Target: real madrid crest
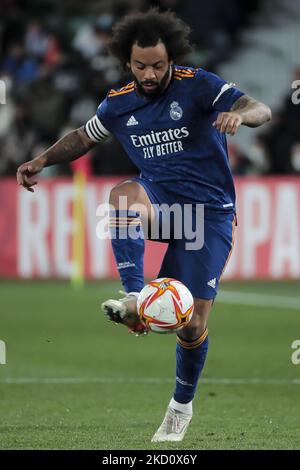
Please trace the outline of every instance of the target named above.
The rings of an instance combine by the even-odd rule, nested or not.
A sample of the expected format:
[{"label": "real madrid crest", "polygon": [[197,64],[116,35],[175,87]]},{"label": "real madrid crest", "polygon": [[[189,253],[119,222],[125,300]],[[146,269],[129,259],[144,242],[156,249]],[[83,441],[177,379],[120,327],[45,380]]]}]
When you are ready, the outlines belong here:
[{"label": "real madrid crest", "polygon": [[183,115],[183,111],[181,107],[180,107],[178,102],[174,101],[173,101],[170,106],[170,116],[173,120],[177,121],[177,120],[181,119],[182,115]]}]

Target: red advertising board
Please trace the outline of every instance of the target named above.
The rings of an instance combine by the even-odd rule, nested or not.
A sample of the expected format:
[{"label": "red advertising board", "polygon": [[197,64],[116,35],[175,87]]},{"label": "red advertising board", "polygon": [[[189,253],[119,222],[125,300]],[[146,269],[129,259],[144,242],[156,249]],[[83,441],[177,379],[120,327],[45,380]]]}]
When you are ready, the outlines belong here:
[{"label": "red advertising board", "polygon": [[[0,179],[0,277],[13,278],[69,278],[73,270],[72,243],[75,226],[72,210],[75,190],[72,180],[56,178],[48,180],[41,179],[33,194],[18,186],[14,179]],[[225,279],[291,279],[300,278],[300,177],[280,177],[250,178],[236,178],[238,218],[238,225],[235,246],[233,253],[224,275]],[[121,179],[117,178],[95,178],[88,181],[85,189],[84,250],[85,276],[90,279],[115,278],[117,274],[109,239],[98,239],[97,234],[97,226],[99,222],[99,205],[107,202],[111,188]],[[145,276],[151,278],[156,277],[167,244],[155,242],[147,242],[145,260]]]}]

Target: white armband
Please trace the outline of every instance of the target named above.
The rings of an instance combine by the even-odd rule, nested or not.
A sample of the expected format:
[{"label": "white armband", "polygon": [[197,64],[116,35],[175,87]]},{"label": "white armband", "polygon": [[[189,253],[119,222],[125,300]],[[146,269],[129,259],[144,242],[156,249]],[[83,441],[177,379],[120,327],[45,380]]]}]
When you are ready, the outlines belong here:
[{"label": "white armband", "polygon": [[99,142],[104,140],[112,134],[103,126],[103,125],[97,116],[98,115],[95,115],[85,124],[84,129],[88,137],[95,142]]}]

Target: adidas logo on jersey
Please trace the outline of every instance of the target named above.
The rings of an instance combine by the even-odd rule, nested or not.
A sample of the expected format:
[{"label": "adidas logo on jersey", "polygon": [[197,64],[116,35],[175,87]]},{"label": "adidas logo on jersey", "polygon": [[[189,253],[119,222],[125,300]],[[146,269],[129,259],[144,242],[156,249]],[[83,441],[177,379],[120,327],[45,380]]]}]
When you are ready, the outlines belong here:
[{"label": "adidas logo on jersey", "polygon": [[216,287],[216,278],[214,278],[209,281],[207,283],[209,286],[215,289]]},{"label": "adidas logo on jersey", "polygon": [[133,115],[128,119],[128,120],[126,125],[129,126],[139,125],[138,124],[138,122]]}]

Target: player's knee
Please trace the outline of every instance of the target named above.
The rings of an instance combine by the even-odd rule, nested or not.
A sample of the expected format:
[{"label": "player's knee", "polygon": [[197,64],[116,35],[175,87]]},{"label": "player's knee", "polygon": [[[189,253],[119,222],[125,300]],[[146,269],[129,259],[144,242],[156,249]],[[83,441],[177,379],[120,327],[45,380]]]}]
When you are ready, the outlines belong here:
[{"label": "player's knee", "polygon": [[190,341],[190,342],[194,341],[202,335],[206,328],[205,326],[201,324],[197,325],[195,324],[193,325],[189,324],[178,332],[178,336],[182,339],[186,341]]},{"label": "player's knee", "polygon": [[138,201],[139,189],[140,189],[138,184],[134,182],[129,181],[127,182],[123,182],[113,187],[110,193],[109,202],[115,209],[125,205],[125,207],[129,208],[129,206]]},{"label": "player's knee", "polygon": [[180,331],[179,335],[184,339],[188,341],[192,341],[201,336],[207,327],[208,319],[212,304],[212,300],[194,299],[194,310],[192,318],[188,325]]},{"label": "player's knee", "polygon": [[192,319],[188,325],[180,331],[179,335],[181,336],[188,341],[192,341],[196,339],[201,336],[207,327],[207,319],[204,318],[194,313]]}]

